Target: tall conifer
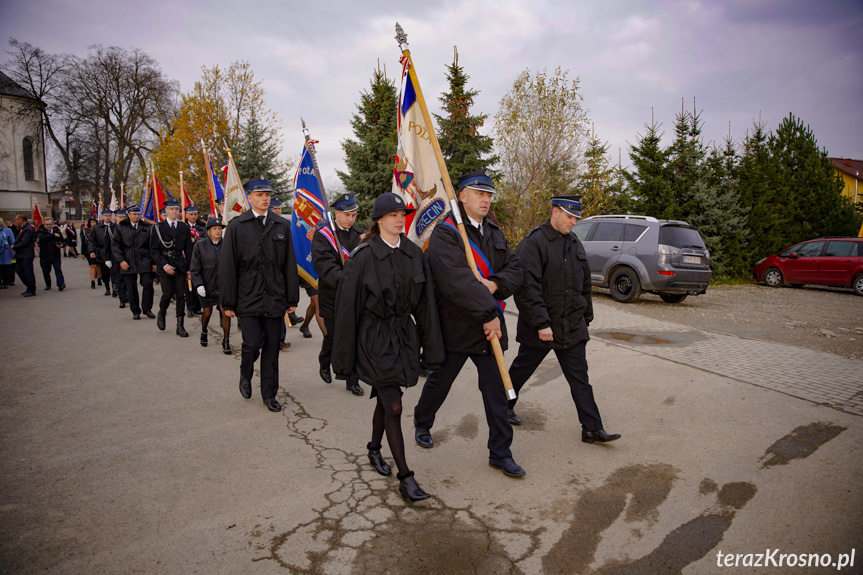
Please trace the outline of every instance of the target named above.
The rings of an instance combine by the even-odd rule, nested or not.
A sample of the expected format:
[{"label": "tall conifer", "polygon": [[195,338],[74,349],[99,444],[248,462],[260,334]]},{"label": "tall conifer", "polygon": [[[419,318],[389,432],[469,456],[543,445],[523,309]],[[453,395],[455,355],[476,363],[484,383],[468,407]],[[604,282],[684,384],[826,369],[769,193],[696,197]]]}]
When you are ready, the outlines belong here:
[{"label": "tall conifer", "polygon": [[635,213],[661,218],[673,216],[674,205],[667,167],[668,155],[661,145],[662,133],[659,125],[652,118],[650,124],[645,124],[645,135],[637,135],[636,144],[631,146],[629,153],[632,168],[624,171],[623,175],[631,193]]}]

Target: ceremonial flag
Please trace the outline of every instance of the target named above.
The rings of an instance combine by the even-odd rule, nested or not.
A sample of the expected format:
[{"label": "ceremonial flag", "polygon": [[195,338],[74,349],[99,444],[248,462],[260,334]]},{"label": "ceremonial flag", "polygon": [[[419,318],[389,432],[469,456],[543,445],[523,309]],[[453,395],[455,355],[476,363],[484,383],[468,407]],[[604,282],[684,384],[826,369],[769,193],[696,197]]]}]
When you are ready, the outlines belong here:
[{"label": "ceremonial flag", "polygon": [[158,211],[152,190],[151,182],[148,178],[148,181],[140,203],[141,213],[141,219],[149,223],[154,224],[159,221],[159,215]]},{"label": "ceremonial flag", "polygon": [[118,205],[116,197],[115,192],[112,187],[111,192],[111,199],[109,204],[109,208],[112,212],[117,210],[118,209]]},{"label": "ceremonial flag", "polygon": [[313,267],[311,255],[311,244],[314,233],[319,224],[329,224],[328,202],[322,191],[315,173],[312,153],[306,143],[294,179],[295,197],[291,221],[292,237],[299,275],[316,288],[318,280],[318,276]]},{"label": "ceremonial flag", "polygon": [[225,206],[223,217],[225,224],[229,223],[231,219],[250,208],[245,190],[242,184],[232,157],[228,151],[229,156],[228,163],[228,168],[226,181]]},{"label": "ceremonial flag", "polygon": [[213,169],[211,158],[207,152],[204,152],[205,166],[207,173],[208,188],[209,192],[210,212],[218,217],[218,202],[224,195],[224,190],[222,185]]},{"label": "ceremonial flag", "polygon": [[96,203],[94,199],[92,202],[91,200],[91,210],[89,218],[94,219],[98,219],[96,208]]},{"label": "ceremonial flag", "polygon": [[34,209],[32,218],[34,227],[37,228],[43,224],[43,217],[40,210],[39,211],[38,202],[34,202]]},{"label": "ceremonial flag", "polygon": [[175,199],[159,181],[157,177],[153,175],[153,192],[155,199],[155,204],[157,207],[157,213],[161,211],[165,206],[165,202],[169,199],[173,200]]},{"label": "ceremonial flag", "polygon": [[447,197],[441,173],[430,136],[433,132],[433,126],[426,124],[411,76],[409,72],[410,59],[404,58],[398,113],[398,148],[395,160],[394,174],[392,191],[402,197],[409,208],[413,208],[417,211],[406,216],[405,235],[425,250],[433,229],[443,218],[447,210]]},{"label": "ceremonial flag", "polygon": [[101,219],[103,210],[103,204],[101,198],[98,203],[97,214],[97,218],[101,223]]},{"label": "ceremonial flag", "polygon": [[182,205],[186,208],[194,204],[187,192],[185,188],[184,184],[183,184],[180,192],[182,200]]}]

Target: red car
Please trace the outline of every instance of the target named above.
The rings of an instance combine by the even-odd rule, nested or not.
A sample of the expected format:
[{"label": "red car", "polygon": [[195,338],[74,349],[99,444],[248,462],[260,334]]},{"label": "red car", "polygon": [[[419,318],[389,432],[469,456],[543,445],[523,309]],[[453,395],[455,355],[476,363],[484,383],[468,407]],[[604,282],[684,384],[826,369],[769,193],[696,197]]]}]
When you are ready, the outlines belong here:
[{"label": "red car", "polygon": [[863,238],[842,237],[819,238],[796,244],[757,262],[753,269],[753,279],[772,287],[777,287],[788,284],[796,288],[804,284],[842,287],[851,287],[857,295],[863,296]]}]

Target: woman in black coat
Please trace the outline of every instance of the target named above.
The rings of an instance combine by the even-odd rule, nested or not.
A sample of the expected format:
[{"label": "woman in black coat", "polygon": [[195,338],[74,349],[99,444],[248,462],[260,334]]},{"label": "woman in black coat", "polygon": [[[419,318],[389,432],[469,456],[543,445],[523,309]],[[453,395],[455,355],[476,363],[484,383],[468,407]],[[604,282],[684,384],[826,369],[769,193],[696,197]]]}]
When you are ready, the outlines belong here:
[{"label": "woman in black coat", "polygon": [[370,395],[378,400],[373,416],[371,442],[367,445],[370,462],[381,475],[390,476],[391,470],[380,454],[384,431],[398,469],[399,490],[404,498],[414,502],[429,497],[418,485],[406,463],[404,441],[401,426],[401,387],[411,387],[418,381],[421,347],[427,364],[436,368],[443,360],[444,355],[431,273],[420,249],[402,234],[408,210],[400,197],[392,193],[383,193],[375,201],[372,216],[373,222],[363,242],[354,251],[346,264],[336,295],[335,334],[332,361],[337,378],[344,379],[353,372],[374,389]]},{"label": "woman in black coat", "polygon": [[86,247],[90,241],[89,237],[92,232],[92,226],[99,222],[94,218],[89,218],[85,226],[83,223],[80,229],[80,242],[83,247],[81,251],[81,258],[87,260],[89,267],[91,282],[91,289],[95,289],[98,279],[98,285],[102,285],[101,274],[101,268],[95,258],[91,258]]},{"label": "woman in black coat", "polygon": [[208,239],[200,239],[194,243],[190,272],[193,286],[200,300],[202,309],[202,324],[200,342],[203,347],[207,347],[208,341],[207,328],[214,306],[218,306],[223,334],[222,349],[225,354],[231,354],[231,350],[229,338],[230,334],[231,318],[222,313],[219,303],[219,269],[222,246],[222,233],[225,226],[218,220],[210,217],[206,227]]}]

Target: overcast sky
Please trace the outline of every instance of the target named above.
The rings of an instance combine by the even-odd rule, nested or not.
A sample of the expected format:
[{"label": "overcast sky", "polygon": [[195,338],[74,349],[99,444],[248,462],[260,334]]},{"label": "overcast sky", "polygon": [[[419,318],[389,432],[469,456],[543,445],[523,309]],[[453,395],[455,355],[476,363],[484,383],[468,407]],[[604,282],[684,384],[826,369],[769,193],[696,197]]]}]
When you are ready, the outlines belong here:
[{"label": "overcast sky", "polygon": [[627,149],[650,120],[652,107],[669,140],[682,99],[703,113],[705,142],[720,142],[729,130],[737,143],[760,116],[770,130],[791,112],[807,123],[831,156],[863,159],[863,2],[831,0],[644,1],[520,1],[452,0],[439,2],[326,0],[188,1],[125,2],[113,0],[0,0],[0,37],[29,42],[48,51],[84,55],[91,44],[141,48],[159,61],[165,74],[187,91],[200,76],[201,66],[228,66],[233,60],[247,59],[266,89],[268,105],[281,117],[286,155],[297,156],[302,148],[301,114],[319,143],[319,161],[328,190],[341,186],[334,170],[345,167],[339,141],[352,136],[349,121],[379,59],[393,78],[400,72],[394,26],[397,20],[406,31],[421,84],[433,112],[439,112],[437,97],[446,87],[444,67],[452,61],[454,44],[473,88],[480,90],[474,111],[494,115],[500,99],[523,69],[564,68],[580,80],[585,106],[599,136],[610,144],[610,155],[616,163],[620,147],[627,166]]}]

